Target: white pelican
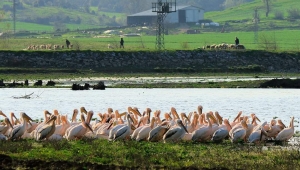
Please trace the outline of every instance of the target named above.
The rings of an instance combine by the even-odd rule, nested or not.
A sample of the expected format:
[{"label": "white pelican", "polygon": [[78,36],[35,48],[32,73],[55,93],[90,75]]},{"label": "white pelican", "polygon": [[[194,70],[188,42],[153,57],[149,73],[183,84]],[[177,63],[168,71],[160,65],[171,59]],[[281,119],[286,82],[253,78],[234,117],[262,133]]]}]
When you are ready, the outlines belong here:
[{"label": "white pelican", "polygon": [[169,129],[170,128],[169,123],[168,121],[164,121],[163,123],[155,127],[149,132],[149,136],[147,140],[151,142],[157,142],[162,140],[164,135]]},{"label": "white pelican", "polygon": [[231,127],[229,121],[226,119],[224,119],[224,124],[220,125],[218,130],[215,131],[212,136],[211,140],[215,142],[220,142],[227,137],[228,137],[229,133],[229,132],[231,129]]},{"label": "white pelican", "polygon": [[[71,129],[65,133],[65,137],[67,140],[80,139],[84,136],[87,131],[89,130],[93,132],[92,128],[90,127],[89,122],[87,122],[86,123],[85,118],[83,114],[81,114],[81,124],[76,125],[72,127],[70,127]],[[89,112],[88,115],[92,113],[93,112]],[[87,120],[89,119],[88,117]]]},{"label": "white pelican", "polygon": [[141,119],[140,119],[138,124],[136,128],[131,135],[131,139],[133,140],[137,140],[136,139],[140,131],[144,126],[148,120],[148,115],[144,115],[146,116],[141,117]]},{"label": "white pelican", "polygon": [[255,130],[253,130],[253,132],[249,135],[248,139],[249,143],[258,143],[265,140],[266,139],[268,134],[267,133],[264,129],[264,127],[267,123],[266,121],[260,125],[256,126]]},{"label": "white pelican", "polygon": [[129,113],[127,116],[127,125],[124,126],[117,130],[113,137],[113,141],[126,139],[126,138],[130,136],[132,130],[131,127],[132,118]]},{"label": "white pelican", "polygon": [[155,117],[152,117],[150,124],[151,125],[147,125],[143,126],[143,127],[139,132],[136,138],[136,141],[146,140],[149,136],[149,132],[153,129],[155,120]]},{"label": "white pelican", "polygon": [[25,122],[30,122],[28,121],[32,120],[26,113],[22,112],[20,113],[20,117],[22,117],[22,124],[19,126],[18,126],[11,131],[8,138],[9,140],[13,140],[21,138],[21,137],[24,133],[27,128],[27,123]]},{"label": "white pelican", "polygon": [[210,119],[214,119],[210,113],[206,113],[206,118],[208,122],[208,126],[203,126],[199,129],[195,130],[192,134],[192,141],[207,141],[211,139],[212,131],[212,124]]},{"label": "white pelican", "polygon": [[70,124],[67,120],[67,119],[66,115],[62,115],[59,117],[57,117],[61,119],[61,123],[62,124],[58,125],[56,123],[55,130],[54,134],[57,134],[61,136],[65,136],[64,135],[66,131],[70,126]]},{"label": "white pelican", "polygon": [[294,134],[294,117],[292,117],[290,122],[290,126],[288,128],[284,128],[283,130],[279,132],[275,139],[275,141],[288,141]]},{"label": "white pelican", "polygon": [[38,141],[45,139],[48,140],[48,139],[55,131],[55,122],[57,118],[57,116],[53,115],[48,121],[44,123],[44,125],[40,128],[39,129],[36,133],[35,139]]},{"label": "white pelican", "polygon": [[242,128],[237,129],[232,133],[231,138],[232,143],[238,142],[238,141],[242,139],[242,140],[246,141],[248,140],[244,137],[246,137],[247,129],[248,127],[246,122],[244,121],[246,120],[242,120],[241,122]]},{"label": "white pelican", "polygon": [[6,134],[6,133],[9,128],[13,129],[13,127],[11,123],[7,117],[5,117],[4,121],[5,125],[0,125],[0,134],[4,134],[2,135]]},{"label": "white pelican", "polygon": [[188,132],[186,128],[183,124],[181,120],[180,119],[176,119],[176,121],[177,127],[172,127],[174,128],[170,129],[164,134],[163,139],[165,143],[168,142],[175,142],[179,141],[184,137],[185,133],[189,133]]},{"label": "white pelican", "polygon": [[278,122],[272,126],[270,126],[268,130],[266,130],[267,133],[269,137],[271,137],[275,138],[278,134],[279,132],[283,130],[286,126],[284,125],[280,119],[276,121]]}]

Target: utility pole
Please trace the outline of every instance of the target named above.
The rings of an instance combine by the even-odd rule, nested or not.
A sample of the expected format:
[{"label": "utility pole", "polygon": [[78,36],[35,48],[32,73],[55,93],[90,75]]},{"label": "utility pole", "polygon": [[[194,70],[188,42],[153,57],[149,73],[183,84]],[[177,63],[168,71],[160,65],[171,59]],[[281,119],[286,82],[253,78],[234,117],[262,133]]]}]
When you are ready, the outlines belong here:
[{"label": "utility pole", "polygon": [[254,10],[254,15],[253,19],[254,25],[254,41],[256,45],[258,42],[258,33],[259,25],[258,27],[259,19],[258,9],[257,6]]},{"label": "utility pole", "polygon": [[13,21],[14,33],[15,35],[16,29],[16,4],[15,0],[13,0]]},{"label": "utility pole", "polygon": [[165,49],[164,44],[164,36],[165,32],[164,25],[164,20],[167,14],[172,12],[176,12],[176,0],[174,2],[171,0],[163,2],[163,0],[157,0],[157,2],[153,3],[152,4],[152,12],[157,12],[157,20],[156,39],[156,49],[159,50]]}]

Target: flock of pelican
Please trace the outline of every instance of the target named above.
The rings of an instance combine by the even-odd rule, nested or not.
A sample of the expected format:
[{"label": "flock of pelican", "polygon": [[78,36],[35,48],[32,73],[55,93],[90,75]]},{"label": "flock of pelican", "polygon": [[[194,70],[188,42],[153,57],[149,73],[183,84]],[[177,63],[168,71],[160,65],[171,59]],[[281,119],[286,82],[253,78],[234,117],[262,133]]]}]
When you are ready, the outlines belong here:
[{"label": "flock of pelican", "polygon": [[[6,140],[15,141],[24,138],[31,138],[37,141],[50,140],[76,140],[84,138],[105,139],[110,141],[123,140],[148,141],[153,142],[176,142],[183,141],[206,142],[210,141],[219,142],[229,139],[233,143],[241,141],[253,143],[259,143],[267,140],[282,141],[288,141],[294,134],[294,117],[292,117],[289,126],[285,126],[280,119],[261,122],[257,116],[253,113],[249,115],[243,115],[241,110],[232,122],[227,119],[223,119],[217,111],[215,112],[211,111],[204,113],[203,108],[200,104],[196,110],[189,113],[190,114],[182,113],[178,114],[174,107],[168,112],[161,115],[161,111],[157,110],[153,112],[150,108],[146,108],[142,113],[135,107],[128,107],[126,112],[119,113],[119,111],[108,108],[106,113],[98,113],[99,119],[92,119],[94,114],[93,111],[87,111],[83,106],[79,109],[74,109],[72,117],[69,121],[67,115],[59,114],[58,110],[54,110],[51,114],[48,110],[44,111],[44,119],[40,122],[33,121],[26,113],[21,112],[19,119],[11,111],[9,119],[1,110],[0,113],[4,118],[0,125],[0,140]],[[80,110],[80,122],[77,118]]]}]

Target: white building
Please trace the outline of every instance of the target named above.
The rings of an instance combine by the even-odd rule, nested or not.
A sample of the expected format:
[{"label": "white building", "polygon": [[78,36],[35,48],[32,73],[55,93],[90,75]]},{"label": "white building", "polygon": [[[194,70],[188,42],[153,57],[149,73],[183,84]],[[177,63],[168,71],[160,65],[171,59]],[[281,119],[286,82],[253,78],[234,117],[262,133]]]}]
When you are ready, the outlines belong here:
[{"label": "white building", "polygon": [[[172,23],[196,23],[204,19],[204,9],[200,8],[201,7],[189,6],[177,6],[176,8],[176,12],[168,13],[166,17],[165,22]],[[152,12],[152,9],[149,10],[127,16],[127,24],[128,26],[133,25],[142,25],[146,23],[151,25],[156,23],[157,18],[157,14],[156,12]]]}]

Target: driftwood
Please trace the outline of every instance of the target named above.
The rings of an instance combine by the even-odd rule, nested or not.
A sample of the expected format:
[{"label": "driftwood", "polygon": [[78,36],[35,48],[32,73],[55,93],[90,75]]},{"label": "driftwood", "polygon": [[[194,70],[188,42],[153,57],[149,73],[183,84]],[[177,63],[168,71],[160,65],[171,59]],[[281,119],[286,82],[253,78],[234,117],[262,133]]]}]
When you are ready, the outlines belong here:
[{"label": "driftwood", "polygon": [[40,96],[43,92],[38,95],[34,95],[36,96],[32,95],[35,93],[33,91],[32,93],[22,96],[11,96],[15,99],[27,99],[36,98],[40,97]]}]

